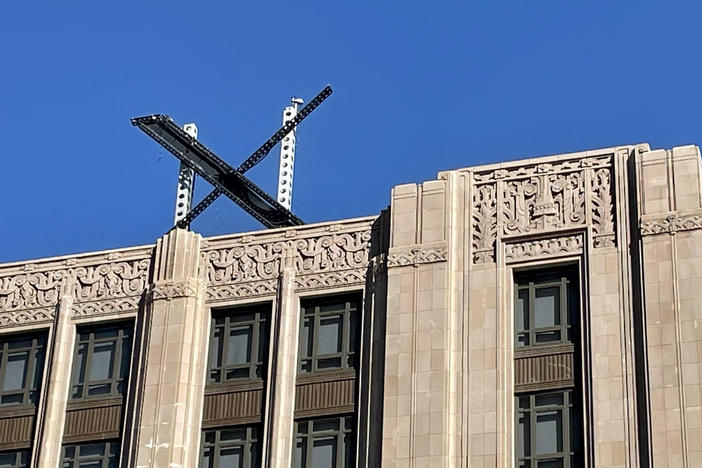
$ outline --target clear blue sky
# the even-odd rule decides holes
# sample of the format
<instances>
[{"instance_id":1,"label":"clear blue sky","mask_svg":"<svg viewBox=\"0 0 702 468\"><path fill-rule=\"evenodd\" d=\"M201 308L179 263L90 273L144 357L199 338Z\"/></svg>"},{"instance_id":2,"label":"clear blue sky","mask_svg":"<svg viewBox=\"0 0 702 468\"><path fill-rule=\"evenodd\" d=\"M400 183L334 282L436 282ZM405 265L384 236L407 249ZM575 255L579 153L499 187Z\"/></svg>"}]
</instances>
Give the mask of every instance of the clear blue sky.
<instances>
[{"instance_id":1,"label":"clear blue sky","mask_svg":"<svg viewBox=\"0 0 702 468\"><path fill-rule=\"evenodd\" d=\"M0 20L0 39L3 45L0 79L0 126L2 134L2 181L0 185L0 262L149 243L170 229L178 161L130 124L129 117L166 112L178 123L197 121L201 140L235 166L275 131L291 94L309 99L329 82L336 92L300 126L293 209L304 221L311 222L374 214L387 206L392 185L433 179L440 170L496 161L642 142L661 147L702 142L699 112L702 96L700 53L702 7L694 2L554 1L476 2L386 2L384 7L348 2L110 2L5 2ZM206 235L260 229L260 225L224 197L197 219L192 228ZM248 176L273 194L276 188L278 148ZM210 190L206 183L198 180L196 200Z\"/></svg>"}]
</instances>

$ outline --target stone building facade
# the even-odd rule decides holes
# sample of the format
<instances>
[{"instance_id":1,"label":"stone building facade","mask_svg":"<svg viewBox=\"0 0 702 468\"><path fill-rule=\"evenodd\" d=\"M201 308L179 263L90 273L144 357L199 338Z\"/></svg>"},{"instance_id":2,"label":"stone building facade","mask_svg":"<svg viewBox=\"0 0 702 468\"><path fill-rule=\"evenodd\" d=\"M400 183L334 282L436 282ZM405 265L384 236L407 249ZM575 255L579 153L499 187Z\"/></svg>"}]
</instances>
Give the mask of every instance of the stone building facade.
<instances>
[{"instance_id":1,"label":"stone building facade","mask_svg":"<svg viewBox=\"0 0 702 468\"><path fill-rule=\"evenodd\" d=\"M702 453L702 164L697 146L652 151L647 145L634 145L445 171L436 180L394 187L389 208L374 216L290 228L204 238L194 232L173 229L151 245L0 265L0 467L242 467L557 467L698 467Z\"/></svg>"}]
</instances>

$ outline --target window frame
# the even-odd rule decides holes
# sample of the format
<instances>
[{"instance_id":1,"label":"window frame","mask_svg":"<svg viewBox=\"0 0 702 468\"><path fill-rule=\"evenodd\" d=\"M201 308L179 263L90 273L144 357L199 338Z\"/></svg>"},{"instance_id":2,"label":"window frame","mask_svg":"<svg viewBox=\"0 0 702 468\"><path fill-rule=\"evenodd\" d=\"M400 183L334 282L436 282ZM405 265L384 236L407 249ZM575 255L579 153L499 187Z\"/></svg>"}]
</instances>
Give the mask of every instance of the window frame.
<instances>
[{"instance_id":1,"label":"window frame","mask_svg":"<svg viewBox=\"0 0 702 468\"><path fill-rule=\"evenodd\" d=\"M328 372L335 372L358 369L358 358L360 342L362 311L362 293L346 294L320 297L301 301L300 326L298 349L298 375L309 375ZM319 334L320 324L323 319L341 315L341 350L334 353L319 354ZM311 331L307 338L307 349L303 349L303 341L302 334L305 330L308 319L312 325ZM319 367L320 361L327 361L339 358L340 366ZM337 303L345 303L343 308L322 312L320 308ZM355 328L355 337L351 336ZM308 365L310 370L305 370ZM349 364L350 359L353 363Z\"/></svg>"},{"instance_id":2,"label":"window frame","mask_svg":"<svg viewBox=\"0 0 702 468\"><path fill-rule=\"evenodd\" d=\"M73 356L73 363L71 373L71 382L69 402L126 397L133 355L134 337L134 324L130 321L105 323L78 328ZM111 370L112 378L93 381L88 379L94 354L95 346L111 342L115 344L114 356ZM91 386L107 385L110 384L110 392L92 395L88 393ZM81 370L76 369L79 359L79 352L83 344L87 345L83 365L81 382ZM112 328L117 329L117 336L101 338L95 338L95 334ZM124 377L120 375L123 363L123 355L125 351L129 354ZM81 339L81 334L89 333L88 339ZM75 396L77 387L81 387L80 396ZM119 391L120 383L124 384L123 391ZM125 347L127 341L129 346Z\"/></svg>"},{"instance_id":3,"label":"window frame","mask_svg":"<svg viewBox=\"0 0 702 468\"><path fill-rule=\"evenodd\" d=\"M270 340L270 320L272 307L270 303L231 307L213 310L211 314L211 321L208 344L208 352L207 365L208 369L206 386L221 385L260 380L264 379L267 371L268 351ZM233 326L241 326L249 324L252 329L249 353L249 359L248 363L225 365L225 358L228 354L229 338ZM222 334L219 348L216 352L217 365L212 366L213 348L215 341L215 335L220 329ZM248 376L226 378L227 373L239 369L249 369ZM249 320L232 321L232 317L253 314L253 318ZM212 376L214 372L219 372L219 377L214 380ZM219 319L224 319L224 324L216 324ZM257 375L257 368L260 368L260 376Z\"/></svg>"},{"instance_id":4,"label":"window frame","mask_svg":"<svg viewBox=\"0 0 702 468\"><path fill-rule=\"evenodd\" d=\"M118 439L111 439L111 440L83 442L74 444L63 444L61 454L61 468L80 468L81 463L101 461L101 468L109 468L110 461L115 460L118 467L120 462L121 441ZM102 455L92 455L80 456L80 449L89 446L100 445L104 445L104 450ZM73 450L72 456L66 455L69 449Z\"/></svg>"},{"instance_id":5,"label":"window frame","mask_svg":"<svg viewBox=\"0 0 702 468\"><path fill-rule=\"evenodd\" d=\"M524 350L556 346L575 343L578 335L577 318L577 306L579 295L577 276L571 266L542 272L520 272L515 275L514 288L514 347L517 352ZM535 327L535 302L537 290L558 288L559 324L554 326L540 327ZM528 321L528 328L524 327L521 331L517 328L519 295L523 291L527 291ZM560 331L560 340L537 342L537 334ZM520 335L528 336L529 343L520 345Z\"/></svg>"},{"instance_id":6,"label":"window frame","mask_svg":"<svg viewBox=\"0 0 702 468\"><path fill-rule=\"evenodd\" d=\"M260 425L256 425L232 426L202 430L199 468L220 468L220 459L222 450L239 447L242 447L243 458L242 459L242 466L245 468L256 468L255 463L261 464L261 451L262 447L260 438L261 432ZM243 440L221 440L222 432L232 430L241 430L245 431L245 436ZM205 465L205 456L208 450L211 451L211 459L209 465ZM207 436L214 433L215 442L207 442ZM252 460L252 446L256 452L256 459Z\"/></svg>"},{"instance_id":7,"label":"window frame","mask_svg":"<svg viewBox=\"0 0 702 468\"><path fill-rule=\"evenodd\" d=\"M291 463L291 468L312 468L312 455L315 441L324 438L335 437L336 449L336 466L339 468L345 467L345 458L349 448L351 459L348 468L355 466L356 450L355 414L346 414L339 416L330 416L295 420L293 447L293 451ZM315 423L327 422L335 420L338 424L338 429L332 430L314 430ZM303 447L298 465L298 454L297 450L299 446ZM349 444L346 444L345 439L350 437ZM303 424L306 429L302 430Z\"/></svg>"},{"instance_id":8,"label":"window frame","mask_svg":"<svg viewBox=\"0 0 702 468\"><path fill-rule=\"evenodd\" d=\"M13 455L15 456L15 460L12 465L6 468L28 468L30 465L30 461L31 455L30 450L24 449L24 450L21 449L17 450L1 451L0 456ZM22 460L23 455L26 459Z\"/></svg>"},{"instance_id":9,"label":"window frame","mask_svg":"<svg viewBox=\"0 0 702 468\"><path fill-rule=\"evenodd\" d=\"M524 467L537 468L539 462L557 459L563 459L563 468L572 468L579 465L582 461L582 449L578 450L576 438L582 439L582 428L575 419L578 415L574 414L578 407L575 401L578 397L574 388L568 388L524 393L515 395L515 467ZM538 442L536 427L538 413L561 411L561 451L545 454L537 454L536 449ZM519 442L518 432L520 416L524 414L529 414L529 454L522 456L518 455L525 452L526 444L522 448ZM551 395L561 394L562 404L536 406L536 397ZM528 398L529 405L526 409L521 407L520 402L522 398Z\"/></svg>"},{"instance_id":10,"label":"window frame","mask_svg":"<svg viewBox=\"0 0 702 468\"><path fill-rule=\"evenodd\" d=\"M42 333L9 334L0 336L0 409L12 409L32 407L37 407L45 364L47 343L47 333ZM22 389L3 391L6 376L7 363L10 354L28 352L28 360L25 372L23 385ZM2 399L10 395L21 395L21 402L2 403ZM10 348L10 343L25 340L31 340L31 345L22 347Z\"/></svg>"}]
</instances>

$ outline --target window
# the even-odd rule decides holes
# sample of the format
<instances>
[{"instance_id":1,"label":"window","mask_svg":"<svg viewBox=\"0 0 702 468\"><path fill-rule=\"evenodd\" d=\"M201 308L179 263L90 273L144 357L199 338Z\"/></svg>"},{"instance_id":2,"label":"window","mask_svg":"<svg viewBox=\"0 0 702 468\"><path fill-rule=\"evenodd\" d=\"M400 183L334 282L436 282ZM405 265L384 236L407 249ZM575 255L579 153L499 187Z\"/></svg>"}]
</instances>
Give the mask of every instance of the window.
<instances>
[{"instance_id":1,"label":"window","mask_svg":"<svg viewBox=\"0 0 702 468\"><path fill-rule=\"evenodd\" d=\"M578 409L574 402L574 394L572 390L565 391L545 392L516 396L517 416L516 444L517 448L517 467L522 468L570 468L582 466L580 417Z\"/></svg>"},{"instance_id":2,"label":"window","mask_svg":"<svg viewBox=\"0 0 702 468\"><path fill-rule=\"evenodd\" d=\"M15 451L13 452L0 452L0 468L25 468L29 466L29 451Z\"/></svg>"},{"instance_id":3,"label":"window","mask_svg":"<svg viewBox=\"0 0 702 468\"><path fill-rule=\"evenodd\" d=\"M260 466L260 449L258 441L258 428L254 426L241 426L214 430L204 431L203 435L202 454L200 468L252 468Z\"/></svg>"},{"instance_id":4,"label":"window","mask_svg":"<svg viewBox=\"0 0 702 468\"><path fill-rule=\"evenodd\" d=\"M71 396L73 400L97 397L117 397L126 393L127 379L129 372L131 354L133 329L131 323L123 323L104 326L79 329L73 367Z\"/></svg>"},{"instance_id":5,"label":"window","mask_svg":"<svg viewBox=\"0 0 702 468\"><path fill-rule=\"evenodd\" d=\"M36 405L43 372L46 342L46 336L14 336L10 335L0 338L0 406L21 405Z\"/></svg>"},{"instance_id":6,"label":"window","mask_svg":"<svg viewBox=\"0 0 702 468\"><path fill-rule=\"evenodd\" d=\"M63 445L62 468L117 468L119 465L119 451L120 445L119 441L104 441L106 442L87 443L76 445Z\"/></svg>"},{"instance_id":7,"label":"window","mask_svg":"<svg viewBox=\"0 0 702 468\"><path fill-rule=\"evenodd\" d=\"M302 307L299 348L301 373L312 373L320 371L336 369L354 369L356 365L356 351L358 346L359 336L360 298L356 295L303 302Z\"/></svg>"},{"instance_id":8,"label":"window","mask_svg":"<svg viewBox=\"0 0 702 468\"><path fill-rule=\"evenodd\" d=\"M270 306L251 307L230 309L217 312L213 315L210 335L209 352L209 368L208 383L215 383L248 379L257 379L263 378L268 345L268 325L267 316L270 310Z\"/></svg>"},{"instance_id":9,"label":"window","mask_svg":"<svg viewBox=\"0 0 702 468\"><path fill-rule=\"evenodd\" d=\"M355 452L355 440L353 428L353 416L349 416L297 421L295 425L296 436L295 440L293 464L293 468L345 468L354 466Z\"/></svg>"},{"instance_id":10,"label":"window","mask_svg":"<svg viewBox=\"0 0 702 468\"><path fill-rule=\"evenodd\" d=\"M573 325L577 323L577 283L571 273L563 274L552 273L550 274L538 274L522 275L517 278L515 297L516 348L538 345L550 345L573 342Z\"/></svg>"}]
</instances>

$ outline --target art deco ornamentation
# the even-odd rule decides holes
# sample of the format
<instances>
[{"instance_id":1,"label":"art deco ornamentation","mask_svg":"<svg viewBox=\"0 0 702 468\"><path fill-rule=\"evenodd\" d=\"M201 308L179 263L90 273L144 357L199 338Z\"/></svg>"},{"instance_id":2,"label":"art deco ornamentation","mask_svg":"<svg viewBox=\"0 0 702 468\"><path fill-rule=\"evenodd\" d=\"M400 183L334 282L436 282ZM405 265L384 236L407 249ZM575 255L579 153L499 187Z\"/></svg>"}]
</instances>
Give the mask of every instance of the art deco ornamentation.
<instances>
[{"instance_id":1,"label":"art deco ornamentation","mask_svg":"<svg viewBox=\"0 0 702 468\"><path fill-rule=\"evenodd\" d=\"M582 235L572 235L560 237L533 240L517 243L509 243L505 244L505 260L509 263L540 258L553 257L572 254L581 253L583 248L583 239Z\"/></svg>"},{"instance_id":2,"label":"art deco ornamentation","mask_svg":"<svg viewBox=\"0 0 702 468\"><path fill-rule=\"evenodd\" d=\"M245 245L236 240L233 246L214 248L205 252L204 257L207 267L207 278L208 282L207 301L217 301L235 298L275 294L283 260L287 257L296 270L295 287L299 289L320 288L342 285L364 283L366 270L369 262L369 247L371 236L370 223L365 223L357 228L340 225L329 226L322 233L318 231L306 237L304 231L287 231L275 238L264 238L257 242L249 238Z\"/></svg>"},{"instance_id":3,"label":"art deco ornamentation","mask_svg":"<svg viewBox=\"0 0 702 468\"><path fill-rule=\"evenodd\" d=\"M422 264L442 262L447 261L447 251L446 247L430 248L422 248L418 247L405 251L389 253L387 261L387 268L406 266L416 266Z\"/></svg>"},{"instance_id":4,"label":"art deco ornamentation","mask_svg":"<svg viewBox=\"0 0 702 468\"><path fill-rule=\"evenodd\" d=\"M280 273L281 262L288 248L288 241L275 241L264 243L254 243L255 239L248 237L238 239L239 245L207 251L203 254L206 265L208 287L206 293L207 301L215 301L235 298L274 294L276 290L277 278Z\"/></svg>"},{"instance_id":5,"label":"art deco ornamentation","mask_svg":"<svg viewBox=\"0 0 702 468\"><path fill-rule=\"evenodd\" d=\"M110 313L137 309L143 290L147 284L151 250L138 249L86 257L44 262L39 264L29 264L19 269L24 272L17 273L17 268L4 276L0 276L0 325L53 320L61 291L75 298L70 312L74 315L89 315L101 313Z\"/></svg>"},{"instance_id":6,"label":"art deco ornamentation","mask_svg":"<svg viewBox=\"0 0 702 468\"><path fill-rule=\"evenodd\" d=\"M554 162L474 173L473 213L472 217L473 235L473 261L477 263L494 261L495 244L498 237L539 233L587 225L589 217L593 224L594 247L607 247L615 245L614 221L611 174L612 156L604 156ZM588 205L591 213L587 213Z\"/></svg>"},{"instance_id":7,"label":"art deco ornamentation","mask_svg":"<svg viewBox=\"0 0 702 468\"><path fill-rule=\"evenodd\" d=\"M295 266L296 272L295 283L296 289L309 289L354 284L364 284L366 276L366 270L369 264L369 251L371 236L370 226L365 226L360 230L349 232L341 232L336 228L329 234L299 240L295 242Z\"/></svg>"},{"instance_id":8,"label":"art deco ornamentation","mask_svg":"<svg viewBox=\"0 0 702 468\"><path fill-rule=\"evenodd\" d=\"M362 231L347 233L337 233L299 240L296 243L297 250L295 264L296 272L301 275L312 273L341 270L353 268L366 267L368 263L368 250L371 237L370 228Z\"/></svg>"},{"instance_id":9,"label":"art deco ornamentation","mask_svg":"<svg viewBox=\"0 0 702 468\"><path fill-rule=\"evenodd\" d=\"M159 283L151 286L149 293L151 299L156 300L164 299L167 300L184 297L196 297L198 290L198 285L196 281L190 280L186 280L184 281L171 281Z\"/></svg>"},{"instance_id":10,"label":"art deco ornamentation","mask_svg":"<svg viewBox=\"0 0 702 468\"><path fill-rule=\"evenodd\" d=\"M0 315L9 312L41 308L46 312L53 309L58 302L59 294L67 273L64 269L50 271L23 273L0 277ZM4 321L0 316L0 322Z\"/></svg>"},{"instance_id":11,"label":"art deco ornamentation","mask_svg":"<svg viewBox=\"0 0 702 468\"><path fill-rule=\"evenodd\" d=\"M667 217L645 221L641 222L641 235L644 236L654 235L664 233L675 233L679 231L702 229L702 215L698 215L676 216L672 215Z\"/></svg>"}]
</instances>

